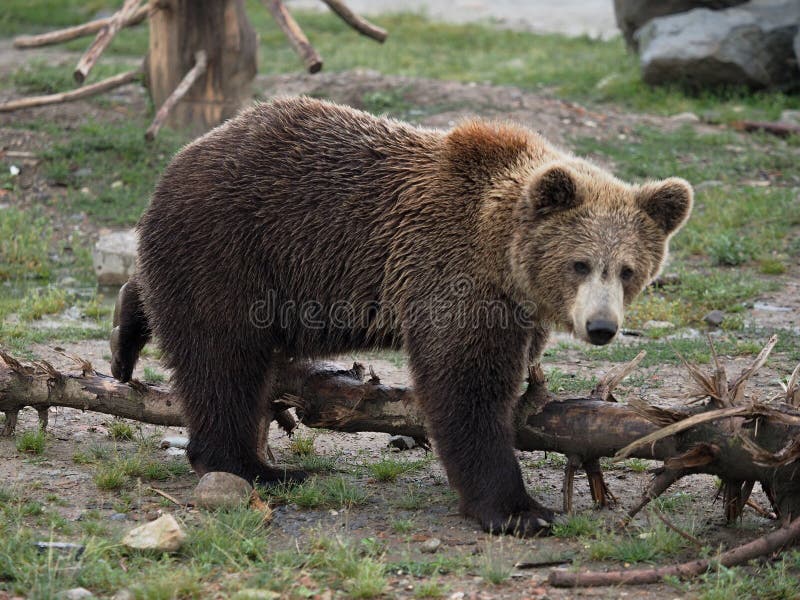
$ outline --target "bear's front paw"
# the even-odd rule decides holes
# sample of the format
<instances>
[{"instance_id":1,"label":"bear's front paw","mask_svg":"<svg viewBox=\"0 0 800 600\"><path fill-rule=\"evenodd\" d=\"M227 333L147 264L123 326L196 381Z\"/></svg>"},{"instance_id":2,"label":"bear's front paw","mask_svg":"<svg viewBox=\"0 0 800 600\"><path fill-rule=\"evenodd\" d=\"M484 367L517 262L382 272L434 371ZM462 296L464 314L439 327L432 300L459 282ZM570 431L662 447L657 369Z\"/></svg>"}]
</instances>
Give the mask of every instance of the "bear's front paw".
<instances>
[{"instance_id":1,"label":"bear's front paw","mask_svg":"<svg viewBox=\"0 0 800 600\"><path fill-rule=\"evenodd\" d=\"M507 534L519 537L532 537L542 535L548 535L555 519L555 514L550 510L536 503L536 507L506 515L499 513L482 514L479 518L484 531L494 534Z\"/></svg>"}]
</instances>

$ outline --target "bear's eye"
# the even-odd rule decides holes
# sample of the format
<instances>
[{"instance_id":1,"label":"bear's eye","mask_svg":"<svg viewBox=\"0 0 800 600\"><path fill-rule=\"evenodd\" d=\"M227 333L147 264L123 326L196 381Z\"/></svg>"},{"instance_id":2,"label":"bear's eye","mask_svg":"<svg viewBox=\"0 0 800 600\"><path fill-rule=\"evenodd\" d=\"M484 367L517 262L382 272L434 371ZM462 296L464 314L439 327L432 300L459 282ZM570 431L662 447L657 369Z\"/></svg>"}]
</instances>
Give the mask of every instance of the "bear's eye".
<instances>
[{"instance_id":1,"label":"bear's eye","mask_svg":"<svg viewBox=\"0 0 800 600\"><path fill-rule=\"evenodd\" d=\"M627 282L631 280L634 274L633 270L631 268L627 267L623 267L620 273L620 277L623 282Z\"/></svg>"},{"instance_id":2,"label":"bear's eye","mask_svg":"<svg viewBox=\"0 0 800 600\"><path fill-rule=\"evenodd\" d=\"M587 275L590 273L591 269L588 263L581 261L577 261L573 263L573 269L576 274L583 275Z\"/></svg>"}]
</instances>

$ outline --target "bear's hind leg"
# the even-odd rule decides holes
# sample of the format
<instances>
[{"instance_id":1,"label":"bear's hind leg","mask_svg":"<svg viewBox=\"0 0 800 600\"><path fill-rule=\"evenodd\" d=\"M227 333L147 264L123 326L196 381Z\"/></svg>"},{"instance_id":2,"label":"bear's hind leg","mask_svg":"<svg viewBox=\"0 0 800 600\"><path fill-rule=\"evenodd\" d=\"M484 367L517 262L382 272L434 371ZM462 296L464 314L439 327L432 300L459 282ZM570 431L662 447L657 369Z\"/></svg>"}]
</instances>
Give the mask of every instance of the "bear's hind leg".
<instances>
[{"instance_id":1,"label":"bear's hind leg","mask_svg":"<svg viewBox=\"0 0 800 600\"><path fill-rule=\"evenodd\" d=\"M304 472L281 469L270 466L259 456L258 447L260 420L267 411L265 405L271 378L269 361L261 359L254 351L226 352L218 346L213 350L202 352L197 348L193 349L194 357L191 370L176 368L173 379L183 401L190 432L190 440L186 454L199 477L210 471L223 471L235 474L251 482L265 485L287 482L301 482L306 476ZM175 360L176 367L182 363Z\"/></svg>"}]
</instances>

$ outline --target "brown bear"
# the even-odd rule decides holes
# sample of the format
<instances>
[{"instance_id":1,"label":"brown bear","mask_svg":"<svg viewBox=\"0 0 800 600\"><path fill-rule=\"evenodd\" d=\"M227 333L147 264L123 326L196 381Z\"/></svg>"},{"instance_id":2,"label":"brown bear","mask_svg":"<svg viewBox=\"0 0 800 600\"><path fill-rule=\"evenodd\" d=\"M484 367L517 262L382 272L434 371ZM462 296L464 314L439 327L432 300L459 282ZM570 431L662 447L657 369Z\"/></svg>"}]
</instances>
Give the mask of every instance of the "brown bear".
<instances>
[{"instance_id":1,"label":"brown bear","mask_svg":"<svg viewBox=\"0 0 800 600\"><path fill-rule=\"evenodd\" d=\"M660 271L670 237L687 219L693 202L690 185L678 178L638 185L626 184L591 163L554 148L533 131L514 125L469 120L449 132L422 128L311 98L290 98L256 105L182 149L167 168L139 225L139 272L121 293L111 370L118 379L129 381L139 351L153 333L160 341L190 428L189 458L196 472L227 471L263 483L302 478L302 473L285 473L265 464L256 453L257 426L275 369L288 358L326 356L369 348L401 348L406 351L417 396L450 482L459 493L462 512L479 520L485 530L529 535L549 526L553 514L528 495L513 448L512 415L527 363L539 356L551 327L563 327L592 344L608 344L622 325L623 307Z\"/></svg>"}]
</instances>

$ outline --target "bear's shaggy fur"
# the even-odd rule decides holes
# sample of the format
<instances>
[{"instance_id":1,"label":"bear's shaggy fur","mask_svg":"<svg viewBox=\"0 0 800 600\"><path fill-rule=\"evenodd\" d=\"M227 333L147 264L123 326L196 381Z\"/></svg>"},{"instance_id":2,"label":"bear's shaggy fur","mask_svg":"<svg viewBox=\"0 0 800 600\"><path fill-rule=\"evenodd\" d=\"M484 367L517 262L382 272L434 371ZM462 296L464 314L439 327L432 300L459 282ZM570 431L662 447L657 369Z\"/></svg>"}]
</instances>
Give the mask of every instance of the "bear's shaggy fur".
<instances>
[{"instance_id":1,"label":"bear's shaggy fur","mask_svg":"<svg viewBox=\"0 0 800 600\"><path fill-rule=\"evenodd\" d=\"M447 132L419 128L322 101L298 97L257 105L184 148L167 168L140 223L139 273L122 292L112 369L117 378L129 380L139 351L152 332L159 338L192 433L187 455L198 473L220 470L268 483L285 477L256 455L257 423L263 413L275 368L290 358L327 356L379 346L406 350L416 392L450 481L459 493L462 512L478 519L487 530L530 534L548 526L553 514L528 496L513 449L512 415L528 359L537 359L551 327L560 326L596 343L606 343L620 325L622 304L630 301L660 271L670 235L687 219L691 206L691 188L680 178L638 186L623 183L602 169L551 146L535 132L514 125L472 121Z\"/></svg>"}]
</instances>

